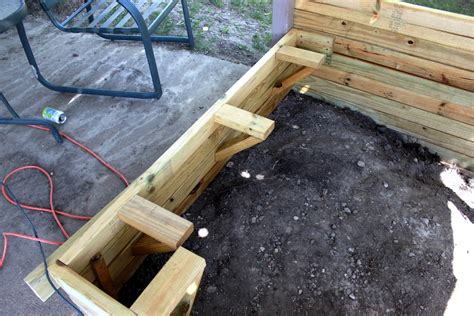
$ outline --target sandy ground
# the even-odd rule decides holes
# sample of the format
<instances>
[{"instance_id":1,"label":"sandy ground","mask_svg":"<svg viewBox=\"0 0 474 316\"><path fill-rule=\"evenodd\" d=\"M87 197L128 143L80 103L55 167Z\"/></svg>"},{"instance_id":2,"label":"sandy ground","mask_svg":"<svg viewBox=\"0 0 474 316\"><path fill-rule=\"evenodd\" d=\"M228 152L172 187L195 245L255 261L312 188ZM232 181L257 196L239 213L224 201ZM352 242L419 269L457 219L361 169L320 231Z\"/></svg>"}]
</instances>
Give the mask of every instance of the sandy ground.
<instances>
[{"instance_id":1,"label":"sandy ground","mask_svg":"<svg viewBox=\"0 0 474 316\"><path fill-rule=\"evenodd\" d=\"M439 315L470 315L473 310L474 273L472 267L474 263L474 182L443 166L425 150L357 113L336 108L308 97L292 94L279 107L273 115L277 128L265 142L252 149L236 155L185 216L195 224L196 230L207 228L209 237L199 238L195 234L183 245L206 259L207 266L193 311L197 315ZM163 254L149 257L121 293L123 302L130 304L156 273L167 258Z\"/></svg>"},{"instance_id":2,"label":"sandy ground","mask_svg":"<svg viewBox=\"0 0 474 316\"><path fill-rule=\"evenodd\" d=\"M24 117L39 117L42 107L49 106L65 111L69 118L62 130L71 134L97 152L125 174L128 179L133 180L149 166L211 105L246 71L248 67L189 52L186 48L178 49L155 44L155 54L165 95L159 100L141 100L61 94L46 89L37 82L26 59L16 32L12 30L0 35L0 88L15 109ZM60 33L42 18L27 18L26 29L39 64L47 78L59 83L145 90L150 87L147 64L140 43L112 42L90 35ZM2 178L9 170L26 165L39 165L52 173L55 186L54 200L57 208L75 213L94 214L123 189L122 183L94 160L70 144L57 145L50 135L22 127L0 126L0 174ZM22 280L41 261L36 244L11 238L7 260L0 272L0 303L2 314L55 315L71 313L55 295L45 304L41 303ZM11 180L11 187L21 201L44 206L48 205L48 187L44 177L36 173L27 171ZM17 210L0 198L0 232L11 231L30 234L30 230ZM36 213L32 215L42 238L62 240L62 236L49 215ZM73 220L62 220L66 228L71 234L83 223ZM46 246L47 253L51 253L55 247ZM0 109L0 115L7 115L5 109Z\"/></svg>"}]
</instances>

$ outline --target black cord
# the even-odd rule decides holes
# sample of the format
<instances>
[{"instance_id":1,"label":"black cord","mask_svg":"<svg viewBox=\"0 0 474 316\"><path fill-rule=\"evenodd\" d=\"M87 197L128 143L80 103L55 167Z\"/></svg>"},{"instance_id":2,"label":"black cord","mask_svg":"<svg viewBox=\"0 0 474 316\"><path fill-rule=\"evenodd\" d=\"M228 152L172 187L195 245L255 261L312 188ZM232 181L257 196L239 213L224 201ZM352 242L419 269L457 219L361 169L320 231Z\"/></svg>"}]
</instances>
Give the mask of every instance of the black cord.
<instances>
[{"instance_id":1,"label":"black cord","mask_svg":"<svg viewBox=\"0 0 474 316\"><path fill-rule=\"evenodd\" d=\"M51 279L48 268L47 260L42 245L42 243L38 241L37 243L39 247L43 262L45 270L45 274L48 281L51 286L54 290L65 302L82 316L84 316L81 310L66 298L54 284ZM0 181L0 183L6 190L8 194L15 203L15 205L22 213L29 223L33 232L34 238L39 238L36 228L25 210L21 205L13 193L9 188L6 183Z\"/></svg>"}]
</instances>

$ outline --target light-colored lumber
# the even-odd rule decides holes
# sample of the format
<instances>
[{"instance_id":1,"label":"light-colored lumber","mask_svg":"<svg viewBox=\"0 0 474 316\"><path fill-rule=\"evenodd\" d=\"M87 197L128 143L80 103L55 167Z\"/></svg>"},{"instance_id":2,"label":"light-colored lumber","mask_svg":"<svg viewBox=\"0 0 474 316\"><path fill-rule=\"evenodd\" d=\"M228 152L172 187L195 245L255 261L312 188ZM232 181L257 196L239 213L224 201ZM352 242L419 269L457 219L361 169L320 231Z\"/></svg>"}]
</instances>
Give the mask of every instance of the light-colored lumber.
<instances>
[{"instance_id":1,"label":"light-colored lumber","mask_svg":"<svg viewBox=\"0 0 474 316\"><path fill-rule=\"evenodd\" d=\"M354 10L364 11L373 14L375 11L381 17L393 20L395 23L416 25L458 35L474 38L474 17L454 13L411 4L395 0L384 0L380 1L380 5L377 5L378 0L364 0L360 1L354 0L304 0L296 2L295 7L301 9L301 6L309 2L318 3L323 3Z\"/></svg>"},{"instance_id":2,"label":"light-colored lumber","mask_svg":"<svg viewBox=\"0 0 474 316\"><path fill-rule=\"evenodd\" d=\"M401 53L394 50L363 42L353 40L338 36L334 37L334 52L384 66L389 67L398 71L410 74L430 80L436 81L448 85L471 91L474 91L474 72L439 63L439 62L427 60L423 58L412 56L405 53ZM298 38L305 37L307 32L303 32Z\"/></svg>"},{"instance_id":3,"label":"light-colored lumber","mask_svg":"<svg viewBox=\"0 0 474 316\"><path fill-rule=\"evenodd\" d=\"M183 244L186 239L191 235L194 227L191 222L153 203L139 196L135 196L128 201L119 211L118 216L124 222L140 231L174 249L176 249Z\"/></svg>"},{"instance_id":4,"label":"light-colored lumber","mask_svg":"<svg viewBox=\"0 0 474 316\"><path fill-rule=\"evenodd\" d=\"M422 95L415 92L361 76L332 67L328 66L323 66L320 70L312 72L314 76L335 82L382 97L402 103L433 113L459 121L470 125L474 125L474 107L467 107L434 98L429 95Z\"/></svg>"},{"instance_id":5,"label":"light-colored lumber","mask_svg":"<svg viewBox=\"0 0 474 316\"><path fill-rule=\"evenodd\" d=\"M282 81L282 82L277 84L277 85L273 90L273 94L278 94L290 88L294 85L299 81L305 78L313 73L314 69L309 67L304 67L287 78Z\"/></svg>"},{"instance_id":6,"label":"light-colored lumber","mask_svg":"<svg viewBox=\"0 0 474 316\"><path fill-rule=\"evenodd\" d=\"M421 26L403 23L402 17L387 18L382 15L377 17L376 22L373 19L374 12L365 11L361 11L339 7L328 4L317 3L306 0L297 0L297 7L302 10L357 23L375 28L402 34L416 38L420 38L458 49L474 52L474 39L470 40L463 36L449 33ZM474 28L474 21L470 27Z\"/></svg>"},{"instance_id":7,"label":"light-colored lumber","mask_svg":"<svg viewBox=\"0 0 474 316\"><path fill-rule=\"evenodd\" d=\"M117 290L112 279L108 268L102 255L102 254L98 253L93 257L91 258L90 263L91 268L95 276L100 288L101 289L110 296L115 299L118 298L117 294Z\"/></svg>"},{"instance_id":8,"label":"light-colored lumber","mask_svg":"<svg viewBox=\"0 0 474 316\"><path fill-rule=\"evenodd\" d=\"M228 104L226 104L219 109L215 114L215 122L222 125L247 134L261 140L265 140L274 128L275 123L271 120Z\"/></svg>"},{"instance_id":9,"label":"light-colored lumber","mask_svg":"<svg viewBox=\"0 0 474 316\"><path fill-rule=\"evenodd\" d=\"M303 30L321 32L330 36L338 36L369 43L433 61L463 69L471 71L474 71L474 65L472 61L474 58L474 52L464 51L438 43L393 32L357 23L350 21L301 10L295 10L295 27Z\"/></svg>"},{"instance_id":10,"label":"light-colored lumber","mask_svg":"<svg viewBox=\"0 0 474 316\"><path fill-rule=\"evenodd\" d=\"M174 251L173 248L161 242L157 241L148 235L144 235L132 245L132 255L145 255L159 253L166 253Z\"/></svg>"},{"instance_id":11,"label":"light-colored lumber","mask_svg":"<svg viewBox=\"0 0 474 316\"><path fill-rule=\"evenodd\" d=\"M172 255L172 256L148 286L129 309L139 315L170 315L186 294L190 295L194 295L198 289L199 285L199 281L206 265L204 259L181 247Z\"/></svg>"},{"instance_id":12,"label":"light-colored lumber","mask_svg":"<svg viewBox=\"0 0 474 316\"><path fill-rule=\"evenodd\" d=\"M99 289L96 286L85 279L65 264L58 261L57 263L50 265L49 271L56 281L69 295L83 312L89 315L136 315L133 312Z\"/></svg>"},{"instance_id":13,"label":"light-colored lumber","mask_svg":"<svg viewBox=\"0 0 474 316\"><path fill-rule=\"evenodd\" d=\"M315 69L319 68L323 64L325 60L325 55L308 50L303 49L291 46L282 46L278 51L276 55L277 59L288 62L297 64L303 66L309 67Z\"/></svg>"},{"instance_id":14,"label":"light-colored lumber","mask_svg":"<svg viewBox=\"0 0 474 316\"><path fill-rule=\"evenodd\" d=\"M301 31L303 30L298 30L296 43L296 47L321 53L323 53L326 57L325 63L330 63L330 58L333 52L333 49L335 37L326 35L320 33Z\"/></svg>"},{"instance_id":15,"label":"light-colored lumber","mask_svg":"<svg viewBox=\"0 0 474 316\"><path fill-rule=\"evenodd\" d=\"M217 161L221 161L235 154L251 147L261 142L262 142L262 140L251 136L246 138L220 150L215 154L215 160Z\"/></svg>"},{"instance_id":16,"label":"light-colored lumber","mask_svg":"<svg viewBox=\"0 0 474 316\"><path fill-rule=\"evenodd\" d=\"M312 89L318 91L322 91L326 94L337 97L344 100L352 100L353 103L360 104L372 109L391 115L402 118L408 121L420 124L427 127L440 131L453 136L452 140L462 139L470 142L474 142L474 127L460 122L412 107L359 90L319 78L315 77L309 77L301 82L302 89Z\"/></svg>"},{"instance_id":17,"label":"light-colored lumber","mask_svg":"<svg viewBox=\"0 0 474 316\"><path fill-rule=\"evenodd\" d=\"M261 93L254 90L268 80L268 86L273 87L276 78L268 79L273 76L277 76L289 66L275 59L275 55L279 48L285 45L296 45L296 31L292 30L272 48L242 77L231 87L223 97L219 100L199 119L151 166L143 174L106 206L91 220L82 227L67 241L48 258L48 264L52 263L59 258L65 263L73 265L75 270L80 271L88 265L88 258L105 248L127 225L117 219L117 212L130 198L137 194L146 198L169 184L176 174L182 171L182 167L196 152L205 141L215 132L217 127L214 121L214 114L221 106L227 103L237 105L242 105L247 110L260 107L262 103L255 99L267 91L265 87ZM54 293L44 275L44 268L40 265L24 279L36 295L44 301ZM183 198L174 200L178 208L192 189L181 189L177 187L175 189L183 193ZM258 96L252 97L256 104L244 103L252 94L258 92ZM194 187L200 180L196 179L193 183ZM205 175L209 170L204 170ZM90 240L95 240L92 245Z\"/></svg>"},{"instance_id":18,"label":"light-colored lumber","mask_svg":"<svg viewBox=\"0 0 474 316\"><path fill-rule=\"evenodd\" d=\"M432 132L438 132L424 126L401 119L372 109L355 103L348 100L344 100L340 98L328 95L321 91L309 89L305 93L321 100L343 108L349 108L370 117L379 124L386 126L403 134L409 135L416 138L418 143L426 147L432 152L438 154L442 160L451 164L455 164L462 168L470 169L474 169L474 157L463 154L456 151L459 147L452 146L453 138L446 134L441 134L433 136ZM449 149L451 146L454 150Z\"/></svg>"},{"instance_id":19,"label":"light-colored lumber","mask_svg":"<svg viewBox=\"0 0 474 316\"><path fill-rule=\"evenodd\" d=\"M388 84L412 91L421 95L427 95L440 100L470 108L474 107L474 96L473 92L467 91L429 80L421 78L398 71L359 60L334 53L332 60L331 67L359 75Z\"/></svg>"}]
</instances>

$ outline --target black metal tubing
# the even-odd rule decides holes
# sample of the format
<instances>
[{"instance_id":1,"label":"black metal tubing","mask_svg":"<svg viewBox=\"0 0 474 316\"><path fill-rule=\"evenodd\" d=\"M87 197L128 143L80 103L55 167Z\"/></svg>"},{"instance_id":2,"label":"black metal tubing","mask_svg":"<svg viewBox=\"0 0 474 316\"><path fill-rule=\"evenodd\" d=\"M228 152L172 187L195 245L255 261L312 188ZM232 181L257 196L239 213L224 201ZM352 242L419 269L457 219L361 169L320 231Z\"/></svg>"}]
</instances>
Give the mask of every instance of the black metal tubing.
<instances>
[{"instance_id":1,"label":"black metal tubing","mask_svg":"<svg viewBox=\"0 0 474 316\"><path fill-rule=\"evenodd\" d=\"M5 97L0 91L0 100L5 106L13 118L0 118L0 125L38 125L43 126L47 128L51 131L52 135L59 144L63 143L63 140L56 127L53 123L46 120L40 119L21 118L11 106Z\"/></svg>"},{"instance_id":2,"label":"black metal tubing","mask_svg":"<svg viewBox=\"0 0 474 316\"><path fill-rule=\"evenodd\" d=\"M90 88L86 88L65 86L61 86L50 83L41 73L37 64L27 37L23 23L17 24L17 29L23 47L29 63L32 67L39 82L49 89L60 92L67 93L83 94L98 95L120 97L141 98L139 99L160 98L162 94L161 86L149 35L148 32L144 34L144 42L146 57L147 57L154 88L154 92L140 92L122 91ZM130 12L136 19L137 24L140 28L144 28L146 32L147 30L144 22L136 8L135 11L131 8L132 12ZM135 17L138 13L138 18Z\"/></svg>"}]
</instances>

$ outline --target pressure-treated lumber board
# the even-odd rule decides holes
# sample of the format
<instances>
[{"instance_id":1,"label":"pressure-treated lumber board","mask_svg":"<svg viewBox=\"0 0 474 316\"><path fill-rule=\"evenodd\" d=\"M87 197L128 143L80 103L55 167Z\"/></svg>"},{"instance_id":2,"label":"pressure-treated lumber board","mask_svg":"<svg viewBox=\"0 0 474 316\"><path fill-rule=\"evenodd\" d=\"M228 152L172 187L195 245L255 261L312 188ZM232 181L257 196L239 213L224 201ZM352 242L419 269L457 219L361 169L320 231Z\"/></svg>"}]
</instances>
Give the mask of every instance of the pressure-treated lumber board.
<instances>
[{"instance_id":1,"label":"pressure-treated lumber board","mask_svg":"<svg viewBox=\"0 0 474 316\"><path fill-rule=\"evenodd\" d=\"M131 249L133 255L145 255L157 253L165 253L172 252L174 249L163 243L158 241L147 235L142 235L139 240L133 244Z\"/></svg>"},{"instance_id":2,"label":"pressure-treated lumber board","mask_svg":"<svg viewBox=\"0 0 474 316\"><path fill-rule=\"evenodd\" d=\"M176 249L183 244L186 239L190 236L194 228L193 223L145 199L139 196L134 196L122 207L118 213L118 217L127 224L174 249Z\"/></svg>"},{"instance_id":3,"label":"pressure-treated lumber board","mask_svg":"<svg viewBox=\"0 0 474 316\"><path fill-rule=\"evenodd\" d=\"M85 279L69 267L63 264L57 263L50 265L49 271L56 281L69 295L77 305L82 310L89 315L136 315L134 313L111 297L99 289L94 285Z\"/></svg>"},{"instance_id":4,"label":"pressure-treated lumber board","mask_svg":"<svg viewBox=\"0 0 474 316\"><path fill-rule=\"evenodd\" d=\"M391 115L402 118L445 133L451 135L454 143L459 139L463 139L473 143L474 139L474 126L459 122L428 112L387 99L365 92L316 77L309 77L301 82L302 88L311 89L318 91L323 91L327 94L333 96L346 100L352 100L355 104L360 104L378 111Z\"/></svg>"},{"instance_id":5,"label":"pressure-treated lumber board","mask_svg":"<svg viewBox=\"0 0 474 316\"><path fill-rule=\"evenodd\" d=\"M249 148L263 141L259 139L254 137L250 136L246 138L224 148L219 150L215 155L215 160L217 161L221 161L239 152Z\"/></svg>"},{"instance_id":6,"label":"pressure-treated lumber board","mask_svg":"<svg viewBox=\"0 0 474 316\"><path fill-rule=\"evenodd\" d=\"M93 272L96 278L100 288L107 294L117 300L117 289L114 284L112 279L108 268L102 255L99 253L90 260L90 265Z\"/></svg>"},{"instance_id":7,"label":"pressure-treated lumber board","mask_svg":"<svg viewBox=\"0 0 474 316\"><path fill-rule=\"evenodd\" d=\"M325 59L325 55L307 50L291 46L282 46L278 51L276 55L277 59L288 62L308 67L315 69L319 68L321 64L323 64Z\"/></svg>"},{"instance_id":8,"label":"pressure-treated lumber board","mask_svg":"<svg viewBox=\"0 0 474 316\"><path fill-rule=\"evenodd\" d=\"M335 37L322 34L322 33L307 32L302 30L298 30L297 33L296 47L297 47L325 54L326 56L326 63L330 63L330 57L333 52L334 41Z\"/></svg>"},{"instance_id":9,"label":"pressure-treated lumber board","mask_svg":"<svg viewBox=\"0 0 474 316\"><path fill-rule=\"evenodd\" d=\"M273 94L278 94L290 88L299 81L305 78L313 73L314 69L309 67L303 67L303 68L299 70L287 78L280 82L282 83L277 83L277 85L273 90Z\"/></svg>"},{"instance_id":10,"label":"pressure-treated lumber board","mask_svg":"<svg viewBox=\"0 0 474 316\"><path fill-rule=\"evenodd\" d=\"M332 60L331 67L356 74L408 90L421 95L427 95L440 100L470 108L474 107L474 93L439 83L428 80L387 68L337 54L334 54Z\"/></svg>"},{"instance_id":11,"label":"pressure-treated lumber board","mask_svg":"<svg viewBox=\"0 0 474 316\"><path fill-rule=\"evenodd\" d=\"M214 113L223 105L227 103L236 105L240 105L270 74L274 73L279 76L278 68L283 64L275 58L276 51L283 45L296 45L296 31L292 30L285 36L271 49L242 77L228 90L224 97L219 100L199 119L146 171L125 190L114 199L61 246L47 259L49 265L59 258L64 262L71 265L75 270L80 271L86 267L91 256L105 248L108 243L127 226L117 219L117 211L132 197L137 194L146 198L153 192L163 187L171 180L184 164L216 129L218 124L214 123ZM53 291L46 280L43 267L40 265L24 279L37 295L44 301L52 295ZM177 200L176 204L181 205L182 201ZM91 246L91 239L95 241Z\"/></svg>"},{"instance_id":12,"label":"pressure-treated lumber board","mask_svg":"<svg viewBox=\"0 0 474 316\"><path fill-rule=\"evenodd\" d=\"M379 16L374 23L372 19L374 12L353 10L327 4L317 3L306 0L297 0L296 7L301 10L315 13L357 23L375 28L402 34L409 36L426 40L455 48L460 50L464 50L474 52L474 39L470 39L462 36L407 23L402 23L398 20ZM470 26L474 29L474 21Z\"/></svg>"},{"instance_id":13,"label":"pressure-treated lumber board","mask_svg":"<svg viewBox=\"0 0 474 316\"><path fill-rule=\"evenodd\" d=\"M272 131L275 125L274 121L247 111L241 109L232 105L226 104L219 109L215 114L215 122L230 128L247 134L264 141Z\"/></svg>"},{"instance_id":14,"label":"pressure-treated lumber board","mask_svg":"<svg viewBox=\"0 0 474 316\"><path fill-rule=\"evenodd\" d=\"M455 87L471 91L474 91L474 72L465 70L436 62L413 56L390 49L371 44L336 36L334 39L334 52L374 63L395 69L399 71L414 75ZM307 31L298 36L298 38L307 36Z\"/></svg>"},{"instance_id":15,"label":"pressure-treated lumber board","mask_svg":"<svg viewBox=\"0 0 474 316\"><path fill-rule=\"evenodd\" d=\"M172 255L172 256L148 286L129 309L139 315L170 315L171 313L186 294L193 295L197 290L199 285L198 283L206 265L204 259L181 247Z\"/></svg>"},{"instance_id":16,"label":"pressure-treated lumber board","mask_svg":"<svg viewBox=\"0 0 474 316\"><path fill-rule=\"evenodd\" d=\"M463 69L473 71L474 67L472 60L474 60L474 52L462 51L458 49L430 41L376 28L369 26L345 20L300 10L295 10L295 27L303 30L321 32L331 35L341 36L347 38L377 45L433 61Z\"/></svg>"},{"instance_id":17,"label":"pressure-treated lumber board","mask_svg":"<svg viewBox=\"0 0 474 316\"><path fill-rule=\"evenodd\" d=\"M474 25L474 17L434 9L407 3L395 0L384 0L380 1L374 0L353 1L343 0L307 0L296 2L295 7L300 9L299 5L311 2L328 4L344 8L368 12L372 14L377 11L378 16L394 20L394 24L409 24L416 25L441 31L473 38L474 34L473 23ZM380 5L376 5L378 1Z\"/></svg>"},{"instance_id":18,"label":"pressure-treated lumber board","mask_svg":"<svg viewBox=\"0 0 474 316\"><path fill-rule=\"evenodd\" d=\"M421 95L406 89L401 88L355 74L337 69L329 66L323 66L320 70L312 72L314 76L335 82L382 97L402 103L433 113L459 121L470 125L474 125L474 106L470 107L465 107L442 100L436 99L428 95Z\"/></svg>"},{"instance_id":19,"label":"pressure-treated lumber board","mask_svg":"<svg viewBox=\"0 0 474 316\"><path fill-rule=\"evenodd\" d=\"M433 133L441 133L436 131L415 123L410 122L360 105L355 103L350 100L344 100L338 97L331 96L323 92L310 89L304 89L306 94L310 95L315 98L343 108L349 108L370 117L379 124L386 126L403 134L409 135L416 138L419 144L426 147L432 152L438 154L443 161L455 164L462 168L474 170L474 158L455 151L448 149L452 144L452 139L448 134L440 135L436 135L437 139L433 139Z\"/></svg>"}]
</instances>

